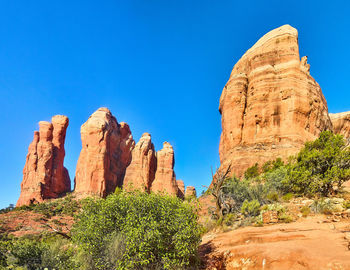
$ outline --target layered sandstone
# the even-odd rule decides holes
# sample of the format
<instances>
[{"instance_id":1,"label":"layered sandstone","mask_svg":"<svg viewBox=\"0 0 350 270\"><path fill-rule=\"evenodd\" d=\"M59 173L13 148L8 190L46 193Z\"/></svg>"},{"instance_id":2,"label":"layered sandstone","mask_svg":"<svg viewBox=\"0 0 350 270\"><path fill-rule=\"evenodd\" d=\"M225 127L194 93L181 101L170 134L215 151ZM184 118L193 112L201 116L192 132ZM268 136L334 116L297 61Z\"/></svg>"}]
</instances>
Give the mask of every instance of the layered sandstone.
<instances>
[{"instance_id":1,"label":"layered sandstone","mask_svg":"<svg viewBox=\"0 0 350 270\"><path fill-rule=\"evenodd\" d=\"M131 152L134 146L134 141L131 134L129 126L125 123L119 124L108 108L100 108L90 116L90 118L82 125L81 130L82 149L77 164L75 180L75 193L79 196L98 195L96 196L104 197L113 192L117 186L121 187L125 171L131 160Z\"/></svg>"},{"instance_id":2,"label":"layered sandstone","mask_svg":"<svg viewBox=\"0 0 350 270\"><path fill-rule=\"evenodd\" d=\"M246 169L256 163L261 164L269 160L279 157L285 158L298 152L305 142L316 138L322 130L332 129L332 124L328 115L327 103L318 84L310 75L306 56L300 59L299 52L297 30L287 24L266 34L250 49L244 54L234 67L229 79L223 90L220 100L219 110L222 116L222 131L219 150L221 165L220 170L225 170L231 164L231 173L241 176Z\"/></svg>"},{"instance_id":3,"label":"layered sandstone","mask_svg":"<svg viewBox=\"0 0 350 270\"><path fill-rule=\"evenodd\" d=\"M343 138L349 139L350 137L350 112L342 112L344 113L329 114L331 120L333 125L333 129L334 133L343 135L345 137Z\"/></svg>"},{"instance_id":4,"label":"layered sandstone","mask_svg":"<svg viewBox=\"0 0 350 270\"><path fill-rule=\"evenodd\" d=\"M65 154L64 143L65 142L66 130L68 126L68 119L66 116L59 115L52 117L52 123L44 121L39 122L39 132L35 130L33 140L29 147L25 165L23 171L23 179L21 185L21 193L16 206L27 205L34 203L39 203L47 199L60 197L71 190L70 178L67 169L63 166Z\"/></svg>"},{"instance_id":5,"label":"layered sandstone","mask_svg":"<svg viewBox=\"0 0 350 270\"><path fill-rule=\"evenodd\" d=\"M176 177L174 171L174 151L172 146L168 142L164 142L163 149L157 152L157 168L154 180L151 187L151 192L165 192L171 195L175 195L176 196L178 192L178 188L176 182Z\"/></svg>"},{"instance_id":6,"label":"layered sandstone","mask_svg":"<svg viewBox=\"0 0 350 270\"><path fill-rule=\"evenodd\" d=\"M157 166L156 153L153 144L151 140L151 135L148 133L144 133L135 147L132 151L131 156L131 164L127 167L123 183L123 188L130 191L135 189L148 192L150 191L151 185L154 180Z\"/></svg>"}]
</instances>

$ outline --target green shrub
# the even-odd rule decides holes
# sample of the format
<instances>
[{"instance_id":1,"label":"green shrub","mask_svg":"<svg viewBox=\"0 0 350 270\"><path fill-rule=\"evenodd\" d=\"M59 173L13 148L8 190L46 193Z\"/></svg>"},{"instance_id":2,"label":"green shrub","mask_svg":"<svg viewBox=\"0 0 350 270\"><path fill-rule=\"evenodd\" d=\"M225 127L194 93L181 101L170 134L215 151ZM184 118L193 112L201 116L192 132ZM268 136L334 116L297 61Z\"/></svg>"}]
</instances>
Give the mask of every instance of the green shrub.
<instances>
[{"instance_id":1,"label":"green shrub","mask_svg":"<svg viewBox=\"0 0 350 270\"><path fill-rule=\"evenodd\" d=\"M301 212L303 217L307 217L310 213L311 211L309 207L307 206L303 206L300 211Z\"/></svg>"},{"instance_id":2,"label":"green shrub","mask_svg":"<svg viewBox=\"0 0 350 270\"><path fill-rule=\"evenodd\" d=\"M278 218L279 220L285 223L289 223L293 221L293 218L285 212L284 212L282 213L278 216Z\"/></svg>"},{"instance_id":3,"label":"green shrub","mask_svg":"<svg viewBox=\"0 0 350 270\"><path fill-rule=\"evenodd\" d=\"M282 196L282 200L286 202L290 201L294 196L294 194L292 193L286 193L286 194Z\"/></svg>"},{"instance_id":4,"label":"green shrub","mask_svg":"<svg viewBox=\"0 0 350 270\"><path fill-rule=\"evenodd\" d=\"M255 216L259 215L260 211L260 204L258 200L253 200L251 201L245 200L242 205L241 209L241 213L245 215L246 216Z\"/></svg>"},{"instance_id":5,"label":"green shrub","mask_svg":"<svg viewBox=\"0 0 350 270\"><path fill-rule=\"evenodd\" d=\"M307 142L304 147L299 153L295 162L291 165L289 173L288 182L289 187L294 193L312 196L319 194L323 196L327 196L335 192L334 186L340 188L343 183L350 178L350 151L345 146L345 139L340 135L335 135L329 131L325 131L320 134L320 137L313 142Z\"/></svg>"},{"instance_id":6,"label":"green shrub","mask_svg":"<svg viewBox=\"0 0 350 270\"><path fill-rule=\"evenodd\" d=\"M345 200L347 201L344 201L343 206L345 209L349 209L350 207L350 201L349 200Z\"/></svg>"},{"instance_id":7,"label":"green shrub","mask_svg":"<svg viewBox=\"0 0 350 270\"><path fill-rule=\"evenodd\" d=\"M9 264L17 266L22 266L29 270L33 270L40 269L42 261L43 246L41 242L28 239L21 239L12 242L9 252L7 260Z\"/></svg>"},{"instance_id":8,"label":"green shrub","mask_svg":"<svg viewBox=\"0 0 350 270\"><path fill-rule=\"evenodd\" d=\"M226 197L231 199L235 203L232 210L238 212L241 210L242 205L245 200L250 201L257 200L260 204L264 204L268 202L267 195L269 192L266 185L248 180L244 180L246 179L241 180L235 177L227 180L222 188L222 190Z\"/></svg>"},{"instance_id":9,"label":"green shrub","mask_svg":"<svg viewBox=\"0 0 350 270\"><path fill-rule=\"evenodd\" d=\"M111 195L104 199L89 199L84 202L83 210L78 216L72 231L73 241L78 245L81 252L89 256L92 263L96 269L154 269L158 268L167 269L180 269L196 263L197 249L200 242L201 228L197 222L197 217L190 204L173 197L135 192L131 193L120 192Z\"/></svg>"},{"instance_id":10,"label":"green shrub","mask_svg":"<svg viewBox=\"0 0 350 270\"><path fill-rule=\"evenodd\" d=\"M272 191L273 192L269 192L267 195L267 199L272 202L277 202L279 199L279 195L276 191Z\"/></svg>"},{"instance_id":11,"label":"green shrub","mask_svg":"<svg viewBox=\"0 0 350 270\"><path fill-rule=\"evenodd\" d=\"M330 214L332 214L333 210L333 206L331 200L319 199L321 200L316 200L310 205L310 209L315 213Z\"/></svg>"},{"instance_id":12,"label":"green shrub","mask_svg":"<svg viewBox=\"0 0 350 270\"><path fill-rule=\"evenodd\" d=\"M259 176L259 167L257 162L256 164L250 167L245 171L244 176L245 179L249 179Z\"/></svg>"},{"instance_id":13,"label":"green shrub","mask_svg":"<svg viewBox=\"0 0 350 270\"><path fill-rule=\"evenodd\" d=\"M75 250L70 241L66 239L58 238L54 238L48 240L42 244L43 248L41 258L42 264L41 262L42 267L50 269L57 269L64 270L77 269L77 265L75 264L74 259Z\"/></svg>"}]
</instances>

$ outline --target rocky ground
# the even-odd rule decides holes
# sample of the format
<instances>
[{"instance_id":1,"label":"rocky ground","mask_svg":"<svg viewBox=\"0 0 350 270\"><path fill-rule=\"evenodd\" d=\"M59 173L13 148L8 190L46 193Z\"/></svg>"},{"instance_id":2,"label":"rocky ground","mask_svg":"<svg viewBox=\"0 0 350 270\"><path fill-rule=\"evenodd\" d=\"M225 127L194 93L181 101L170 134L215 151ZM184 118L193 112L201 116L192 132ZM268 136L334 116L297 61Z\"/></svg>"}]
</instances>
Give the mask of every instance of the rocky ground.
<instances>
[{"instance_id":1,"label":"rocky ground","mask_svg":"<svg viewBox=\"0 0 350 270\"><path fill-rule=\"evenodd\" d=\"M47 232L57 232L68 233L73 223L73 217L69 216L59 216L47 217L42 214L24 210L19 211L13 211L6 213L0 215L0 233L5 232L13 235L19 237L26 235L38 235Z\"/></svg>"},{"instance_id":2,"label":"rocky ground","mask_svg":"<svg viewBox=\"0 0 350 270\"><path fill-rule=\"evenodd\" d=\"M203 236L203 241L201 245L200 251L206 263L205 269L225 269L229 270L238 269L313 269L317 270L326 269L350 269L350 253L349 249L350 231L350 219L334 220L324 215L317 215L304 218L300 218L296 222L285 224L264 225L264 227L255 227L251 226L227 232L210 232Z\"/></svg>"}]
</instances>

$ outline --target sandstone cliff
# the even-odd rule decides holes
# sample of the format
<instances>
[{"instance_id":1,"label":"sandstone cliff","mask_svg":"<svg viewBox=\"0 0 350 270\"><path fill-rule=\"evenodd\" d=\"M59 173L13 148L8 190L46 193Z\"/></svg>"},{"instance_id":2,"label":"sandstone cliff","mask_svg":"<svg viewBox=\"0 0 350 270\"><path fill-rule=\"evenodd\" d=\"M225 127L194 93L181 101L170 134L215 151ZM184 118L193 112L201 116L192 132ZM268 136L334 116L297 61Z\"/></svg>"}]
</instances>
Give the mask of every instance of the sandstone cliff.
<instances>
[{"instance_id":1,"label":"sandstone cliff","mask_svg":"<svg viewBox=\"0 0 350 270\"><path fill-rule=\"evenodd\" d=\"M343 138L349 139L350 137L350 112L342 112L344 113L329 114L331 120L333 125L333 129L334 133L343 135L345 137Z\"/></svg>"},{"instance_id":2,"label":"sandstone cliff","mask_svg":"<svg viewBox=\"0 0 350 270\"><path fill-rule=\"evenodd\" d=\"M117 186L127 190L139 190L149 192L164 192L184 199L185 187L183 181L176 181L174 169L174 151L171 145L165 142L162 150L156 152L149 133L144 133L136 146L129 127L125 122L118 123L116 119L107 108L100 108L90 116L88 120L81 126L82 149L78 160L76 169L74 193L79 198L90 196L104 197L115 191ZM66 131L68 124L68 117L57 115L52 118L52 123L46 122L39 122L40 129L34 133L34 138L29 147L26 163L23 172L23 180L21 186L21 193L17 206L41 202L46 199L60 197L70 190L71 185L67 169L63 166L65 151L64 146Z\"/></svg>"},{"instance_id":3,"label":"sandstone cliff","mask_svg":"<svg viewBox=\"0 0 350 270\"><path fill-rule=\"evenodd\" d=\"M299 52L297 30L287 24L266 34L250 49L244 54L234 67L229 79L223 90L220 100L219 110L222 116L222 131L219 150L221 163L220 170L225 170L231 163L232 173L241 176L246 169L256 163L261 164L269 160L279 157L285 158L298 152L305 142L316 138L320 132L326 129L332 129L332 124L328 115L327 103L318 84L310 75L306 56L300 59Z\"/></svg>"},{"instance_id":4,"label":"sandstone cliff","mask_svg":"<svg viewBox=\"0 0 350 270\"><path fill-rule=\"evenodd\" d=\"M65 153L64 145L67 126L68 128L68 119L66 116L59 115L52 117L52 123L43 121L39 122L39 132L35 131L33 140L29 147L25 165L23 171L23 179L21 185L21 193L16 206L27 205L34 203L39 203L46 199L57 198L63 195L71 190L71 185L68 172L63 165Z\"/></svg>"},{"instance_id":5,"label":"sandstone cliff","mask_svg":"<svg viewBox=\"0 0 350 270\"><path fill-rule=\"evenodd\" d=\"M126 168L129 164L131 160L131 153L134 143L130 130L127 124L123 123L119 124L108 108L100 108L90 116L90 118L82 125L81 129L82 149L77 164L75 180L75 193L79 196L97 195L103 197L114 191L117 186L121 187Z\"/></svg>"}]
</instances>

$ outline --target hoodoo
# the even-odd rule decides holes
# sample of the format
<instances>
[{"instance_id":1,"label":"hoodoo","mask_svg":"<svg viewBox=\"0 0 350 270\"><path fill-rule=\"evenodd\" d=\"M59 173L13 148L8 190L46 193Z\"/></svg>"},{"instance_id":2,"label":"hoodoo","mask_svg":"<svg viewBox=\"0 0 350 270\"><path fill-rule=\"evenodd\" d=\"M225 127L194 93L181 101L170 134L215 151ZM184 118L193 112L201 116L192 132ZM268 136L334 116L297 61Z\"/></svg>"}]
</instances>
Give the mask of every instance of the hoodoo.
<instances>
[{"instance_id":1,"label":"hoodoo","mask_svg":"<svg viewBox=\"0 0 350 270\"><path fill-rule=\"evenodd\" d=\"M21 193L16 206L28 205L32 203L40 203L46 199L57 198L63 195L71 190L71 185L69 175L67 169L63 166L65 154L64 143L65 141L66 131L69 122L67 116L57 115L52 118L52 123L44 121L39 122L39 131L34 131L34 138L28 149L28 152L25 165L23 171L23 179L21 185Z\"/></svg>"},{"instance_id":2,"label":"hoodoo","mask_svg":"<svg viewBox=\"0 0 350 270\"><path fill-rule=\"evenodd\" d=\"M174 151L172 146L168 142L164 142L163 149L157 152L157 168L154 181L151 187L151 191L156 192L166 192L172 195L178 195L178 188L176 182L176 177L174 171L174 162L175 164L174 155Z\"/></svg>"},{"instance_id":3,"label":"hoodoo","mask_svg":"<svg viewBox=\"0 0 350 270\"><path fill-rule=\"evenodd\" d=\"M79 197L83 197L91 195L95 195L103 197L113 192L117 186L122 186L124 175L127 167L130 163L131 159L131 153L134 143L129 127L126 123L119 124L108 108L100 108L90 116L90 118L82 125L81 129L82 149L77 164L75 180L75 192Z\"/></svg>"},{"instance_id":4,"label":"hoodoo","mask_svg":"<svg viewBox=\"0 0 350 270\"><path fill-rule=\"evenodd\" d=\"M132 151L132 157L130 165L127 167L125 176L123 186L126 190L133 190L135 189L150 192L151 185L154 180L156 171L157 163L154 146L151 140L151 135L148 133L144 133L135 147Z\"/></svg>"},{"instance_id":5,"label":"hoodoo","mask_svg":"<svg viewBox=\"0 0 350 270\"><path fill-rule=\"evenodd\" d=\"M298 43L298 33L296 29L288 25L284 25L264 35L253 47L249 49L235 65L229 79L224 88L220 100L219 110L222 116L222 131L219 150L221 163L220 170L225 170L230 164L233 175L241 176L246 169L256 163L260 164L278 157L286 158L298 152L306 141L314 140L322 130L332 129L332 123L328 115L327 103L318 84L309 73L310 67L305 56L300 59Z\"/></svg>"}]
</instances>

